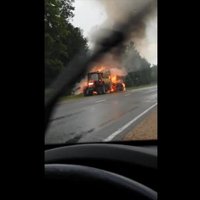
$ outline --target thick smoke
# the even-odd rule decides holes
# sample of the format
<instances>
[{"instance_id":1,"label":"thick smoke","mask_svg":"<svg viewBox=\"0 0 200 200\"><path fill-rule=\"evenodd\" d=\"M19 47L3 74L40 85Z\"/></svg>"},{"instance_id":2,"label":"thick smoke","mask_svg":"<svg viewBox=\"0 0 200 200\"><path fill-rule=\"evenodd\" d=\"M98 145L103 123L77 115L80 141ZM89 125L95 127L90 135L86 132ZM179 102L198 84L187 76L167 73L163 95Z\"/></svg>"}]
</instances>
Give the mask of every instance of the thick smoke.
<instances>
[{"instance_id":1,"label":"thick smoke","mask_svg":"<svg viewBox=\"0 0 200 200\"><path fill-rule=\"evenodd\" d=\"M122 64L122 59L120 58L120 54L115 49L109 53L107 53L104 57L97 61L92 63L90 67L90 71L93 72L99 71L100 70L104 71L109 70L113 75L118 76L126 76L127 74L127 70ZM78 94L82 93L84 88L87 84L87 76L86 76L78 83L76 85L74 89L74 94Z\"/></svg>"},{"instance_id":2,"label":"thick smoke","mask_svg":"<svg viewBox=\"0 0 200 200\"><path fill-rule=\"evenodd\" d=\"M114 49L106 55L91 66L91 68L95 66L106 66L111 69L115 69L122 74L125 75L130 71L137 71L142 67L142 63L144 60L140 58L143 57L150 63L157 64L156 60L151 58L157 57L157 34L155 30L157 27L152 27L152 25L155 26L157 18L157 0L98 0L104 7L107 14L107 19L101 28L95 31L91 36L90 40L95 44L93 48L98 47L98 41L101 41L101 37L102 38L110 32L108 31L116 30L126 32L126 39L123 45ZM134 41L134 48L124 57L125 47L130 41ZM76 88L82 88L86 83L86 78L76 85ZM122 25L128 22L130 26L124 26L128 29L124 30L121 29ZM81 90L76 90L79 92Z\"/></svg>"},{"instance_id":3,"label":"thick smoke","mask_svg":"<svg viewBox=\"0 0 200 200\"><path fill-rule=\"evenodd\" d=\"M113 29L117 29L121 24L129 22L131 25L127 32L127 38L126 42L133 41L136 49L138 50L141 56L146 58L150 63L157 64L157 6L157 0L98 0L104 7L107 15L107 19L104 24L102 32L100 29L96 31L91 35L93 41L98 41L99 38L106 34L105 30Z\"/></svg>"}]
</instances>

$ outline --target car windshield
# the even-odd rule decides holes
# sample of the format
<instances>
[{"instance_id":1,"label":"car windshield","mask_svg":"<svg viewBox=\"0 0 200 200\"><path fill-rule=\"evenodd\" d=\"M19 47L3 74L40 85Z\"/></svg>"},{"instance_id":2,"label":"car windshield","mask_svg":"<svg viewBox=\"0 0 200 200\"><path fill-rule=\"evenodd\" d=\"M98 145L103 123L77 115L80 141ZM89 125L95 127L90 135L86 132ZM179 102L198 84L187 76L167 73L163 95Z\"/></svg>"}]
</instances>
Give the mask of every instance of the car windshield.
<instances>
[{"instance_id":1,"label":"car windshield","mask_svg":"<svg viewBox=\"0 0 200 200\"><path fill-rule=\"evenodd\" d=\"M89 80L93 80L98 81L99 79L99 75L96 73L97 74L93 73L91 75L90 73L88 78Z\"/></svg>"},{"instance_id":2,"label":"car windshield","mask_svg":"<svg viewBox=\"0 0 200 200\"><path fill-rule=\"evenodd\" d=\"M57 144L95 142L150 140L157 140L157 4L155 0L45 0L45 14L44 18L45 28L45 118L46 125L45 138L45 144ZM100 76L97 74L100 73L102 78L98 81ZM89 80L95 80L95 83Z\"/></svg>"}]
</instances>

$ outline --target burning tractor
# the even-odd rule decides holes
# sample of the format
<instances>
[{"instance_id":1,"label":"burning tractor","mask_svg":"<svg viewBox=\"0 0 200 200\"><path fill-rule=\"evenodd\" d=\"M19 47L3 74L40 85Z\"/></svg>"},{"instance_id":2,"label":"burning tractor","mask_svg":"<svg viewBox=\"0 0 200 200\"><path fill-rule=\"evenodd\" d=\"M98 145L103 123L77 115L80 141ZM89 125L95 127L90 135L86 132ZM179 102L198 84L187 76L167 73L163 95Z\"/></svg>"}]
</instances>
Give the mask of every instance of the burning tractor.
<instances>
[{"instance_id":1,"label":"burning tractor","mask_svg":"<svg viewBox=\"0 0 200 200\"><path fill-rule=\"evenodd\" d=\"M104 94L110 92L125 91L125 85L123 82L123 78L119 76L113 76L110 71L100 72L101 71L97 71L95 72L89 72L87 75L87 85L84 89L83 94L84 92L84 96L87 96L95 94Z\"/></svg>"}]
</instances>

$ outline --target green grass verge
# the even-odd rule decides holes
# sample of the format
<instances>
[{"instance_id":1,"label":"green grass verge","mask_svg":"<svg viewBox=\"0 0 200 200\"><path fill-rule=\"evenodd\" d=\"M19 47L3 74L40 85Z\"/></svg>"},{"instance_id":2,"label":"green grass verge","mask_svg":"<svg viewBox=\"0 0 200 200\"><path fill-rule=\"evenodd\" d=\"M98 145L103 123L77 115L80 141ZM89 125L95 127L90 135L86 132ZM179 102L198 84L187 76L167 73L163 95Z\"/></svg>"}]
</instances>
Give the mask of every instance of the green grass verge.
<instances>
[{"instance_id":1,"label":"green grass verge","mask_svg":"<svg viewBox=\"0 0 200 200\"><path fill-rule=\"evenodd\" d=\"M59 101L73 100L82 98L83 97L85 96L82 94L77 94L79 95L74 95L64 96L59 99Z\"/></svg>"},{"instance_id":2,"label":"green grass verge","mask_svg":"<svg viewBox=\"0 0 200 200\"><path fill-rule=\"evenodd\" d=\"M150 87L156 85L154 86L158 85L155 83L151 83L153 84L149 84L137 86L126 87L127 90L137 89L141 88Z\"/></svg>"},{"instance_id":3,"label":"green grass verge","mask_svg":"<svg viewBox=\"0 0 200 200\"><path fill-rule=\"evenodd\" d=\"M80 99L81 98L85 96L82 94L77 94L79 95L74 95L64 96L59 99L59 102L63 101L72 100ZM129 90L141 88L152 86L156 85L158 84L155 83L151 84L137 86L127 87L127 90Z\"/></svg>"}]
</instances>

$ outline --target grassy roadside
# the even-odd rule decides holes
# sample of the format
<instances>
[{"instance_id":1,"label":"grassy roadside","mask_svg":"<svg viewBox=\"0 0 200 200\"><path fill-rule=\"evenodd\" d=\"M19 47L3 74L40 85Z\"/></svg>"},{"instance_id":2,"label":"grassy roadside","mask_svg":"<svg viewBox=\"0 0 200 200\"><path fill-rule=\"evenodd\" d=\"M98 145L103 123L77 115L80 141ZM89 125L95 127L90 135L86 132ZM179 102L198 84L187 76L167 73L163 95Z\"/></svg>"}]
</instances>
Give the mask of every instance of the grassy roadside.
<instances>
[{"instance_id":1,"label":"grassy roadside","mask_svg":"<svg viewBox=\"0 0 200 200\"><path fill-rule=\"evenodd\" d=\"M77 94L79 95L74 95L64 96L59 99L59 102L70 100L74 100L79 99L84 97L84 95L82 94ZM156 85L155 82L154 84L150 84L138 86L128 87L127 90L137 89L142 88L148 87Z\"/></svg>"},{"instance_id":2,"label":"grassy roadside","mask_svg":"<svg viewBox=\"0 0 200 200\"><path fill-rule=\"evenodd\" d=\"M59 101L73 100L79 99L85 96L82 94L77 94L79 95L74 95L64 96L59 99Z\"/></svg>"},{"instance_id":3,"label":"grassy roadside","mask_svg":"<svg viewBox=\"0 0 200 200\"><path fill-rule=\"evenodd\" d=\"M128 88L125 89L129 90L142 88L154 86L158 85L155 83L151 83L153 84L149 84L137 86L126 87Z\"/></svg>"}]
</instances>

